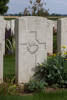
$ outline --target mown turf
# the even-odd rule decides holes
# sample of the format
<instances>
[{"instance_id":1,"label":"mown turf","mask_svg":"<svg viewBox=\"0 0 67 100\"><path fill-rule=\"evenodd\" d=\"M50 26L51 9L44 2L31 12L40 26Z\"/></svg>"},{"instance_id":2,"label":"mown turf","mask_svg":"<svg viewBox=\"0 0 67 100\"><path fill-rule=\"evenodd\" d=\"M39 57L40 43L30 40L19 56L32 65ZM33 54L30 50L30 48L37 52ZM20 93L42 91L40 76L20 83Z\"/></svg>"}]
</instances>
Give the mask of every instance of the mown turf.
<instances>
[{"instance_id":1,"label":"mown turf","mask_svg":"<svg viewBox=\"0 0 67 100\"><path fill-rule=\"evenodd\" d=\"M53 52L56 53L57 51L57 35L54 35L53 42Z\"/></svg>"},{"instance_id":2,"label":"mown turf","mask_svg":"<svg viewBox=\"0 0 67 100\"><path fill-rule=\"evenodd\" d=\"M5 96L0 96L0 100L67 100L67 91L58 91L60 92L52 93L38 93L37 95L37 93L33 95L25 96L27 95L23 96L16 96L18 95L14 96L9 95Z\"/></svg>"},{"instance_id":3,"label":"mown turf","mask_svg":"<svg viewBox=\"0 0 67 100\"><path fill-rule=\"evenodd\" d=\"M4 56L4 72L3 70L4 74L4 77L7 77L9 74L9 76L13 76L15 73L15 56L11 55L13 56L9 55L6 55L8 56Z\"/></svg>"}]
</instances>

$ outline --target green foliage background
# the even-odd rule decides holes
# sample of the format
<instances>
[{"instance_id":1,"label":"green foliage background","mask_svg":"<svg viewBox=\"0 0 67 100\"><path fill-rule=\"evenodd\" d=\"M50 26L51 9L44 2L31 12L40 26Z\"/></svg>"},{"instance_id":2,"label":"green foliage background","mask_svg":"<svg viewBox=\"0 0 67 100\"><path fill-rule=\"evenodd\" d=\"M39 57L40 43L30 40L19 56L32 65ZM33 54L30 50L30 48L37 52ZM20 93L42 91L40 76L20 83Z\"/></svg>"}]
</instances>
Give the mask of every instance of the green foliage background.
<instances>
[{"instance_id":1,"label":"green foliage background","mask_svg":"<svg viewBox=\"0 0 67 100\"><path fill-rule=\"evenodd\" d=\"M0 0L0 14L3 15L7 12L8 8L7 4L9 3L9 0Z\"/></svg>"}]
</instances>

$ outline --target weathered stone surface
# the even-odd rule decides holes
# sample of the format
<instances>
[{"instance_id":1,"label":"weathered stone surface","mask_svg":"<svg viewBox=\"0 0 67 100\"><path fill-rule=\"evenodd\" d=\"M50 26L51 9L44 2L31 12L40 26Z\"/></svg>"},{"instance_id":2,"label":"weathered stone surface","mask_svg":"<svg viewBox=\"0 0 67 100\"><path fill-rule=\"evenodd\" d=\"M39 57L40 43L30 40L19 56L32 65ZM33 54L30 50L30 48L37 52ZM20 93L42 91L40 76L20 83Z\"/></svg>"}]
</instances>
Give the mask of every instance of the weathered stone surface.
<instances>
[{"instance_id":1,"label":"weathered stone surface","mask_svg":"<svg viewBox=\"0 0 67 100\"><path fill-rule=\"evenodd\" d=\"M0 17L0 83L4 82L3 81L3 60L4 48L5 39L3 38L5 38L5 34L3 33L5 33L4 26L4 21L3 17Z\"/></svg>"},{"instance_id":2,"label":"weathered stone surface","mask_svg":"<svg viewBox=\"0 0 67 100\"><path fill-rule=\"evenodd\" d=\"M0 44L0 83L4 82L3 81L3 47L1 42Z\"/></svg>"},{"instance_id":3,"label":"weathered stone surface","mask_svg":"<svg viewBox=\"0 0 67 100\"><path fill-rule=\"evenodd\" d=\"M12 34L15 34L15 20L11 20L11 30Z\"/></svg>"},{"instance_id":4,"label":"weathered stone surface","mask_svg":"<svg viewBox=\"0 0 67 100\"><path fill-rule=\"evenodd\" d=\"M46 24L47 24L46 30L47 28L46 32L45 36L47 37L43 39L47 40L46 41L47 47L47 53L52 54L53 52L53 21L49 20L48 19ZM45 28L44 29L45 31ZM47 34L47 35L46 36L46 34Z\"/></svg>"},{"instance_id":5,"label":"weathered stone surface","mask_svg":"<svg viewBox=\"0 0 67 100\"><path fill-rule=\"evenodd\" d=\"M47 35L51 32L47 29L52 30L50 29L49 28L50 26L49 27L50 22L49 21L48 22L46 18L38 17L23 17L18 19L17 18L15 25L16 41L16 76L19 84L22 83L28 82L32 76L33 76L35 67L38 63L42 63L43 61L47 59L47 48L46 44L47 40L46 41L47 37ZM48 38L50 38L49 36Z\"/></svg>"},{"instance_id":6,"label":"weathered stone surface","mask_svg":"<svg viewBox=\"0 0 67 100\"><path fill-rule=\"evenodd\" d=\"M53 26L57 31L57 21L51 21L53 22Z\"/></svg>"},{"instance_id":7,"label":"weathered stone surface","mask_svg":"<svg viewBox=\"0 0 67 100\"><path fill-rule=\"evenodd\" d=\"M59 19L58 22L58 28L57 41L58 48L58 52L62 52L63 50L63 48L61 47L66 46L65 51L67 50L67 18L61 18L63 19Z\"/></svg>"},{"instance_id":8,"label":"weathered stone surface","mask_svg":"<svg viewBox=\"0 0 67 100\"><path fill-rule=\"evenodd\" d=\"M6 20L5 23L6 21L6 27L8 31L11 27L10 21L11 23L11 21Z\"/></svg>"}]
</instances>

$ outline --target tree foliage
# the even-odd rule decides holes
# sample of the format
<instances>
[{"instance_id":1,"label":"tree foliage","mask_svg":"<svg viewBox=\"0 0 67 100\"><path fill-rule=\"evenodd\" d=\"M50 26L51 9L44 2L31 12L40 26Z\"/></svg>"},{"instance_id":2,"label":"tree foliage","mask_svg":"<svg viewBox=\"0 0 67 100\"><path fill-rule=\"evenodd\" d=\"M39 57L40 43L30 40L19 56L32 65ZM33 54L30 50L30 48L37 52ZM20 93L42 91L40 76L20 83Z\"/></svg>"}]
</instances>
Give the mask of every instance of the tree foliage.
<instances>
[{"instance_id":1,"label":"tree foliage","mask_svg":"<svg viewBox=\"0 0 67 100\"><path fill-rule=\"evenodd\" d=\"M40 0L30 0L30 7L29 5L27 9L26 7L23 14L26 16L26 15L39 16L45 16L49 15L48 10L46 8L46 3L44 1Z\"/></svg>"},{"instance_id":2,"label":"tree foliage","mask_svg":"<svg viewBox=\"0 0 67 100\"><path fill-rule=\"evenodd\" d=\"M9 0L0 0L0 14L2 15L7 12L8 8L7 3L8 5Z\"/></svg>"}]
</instances>

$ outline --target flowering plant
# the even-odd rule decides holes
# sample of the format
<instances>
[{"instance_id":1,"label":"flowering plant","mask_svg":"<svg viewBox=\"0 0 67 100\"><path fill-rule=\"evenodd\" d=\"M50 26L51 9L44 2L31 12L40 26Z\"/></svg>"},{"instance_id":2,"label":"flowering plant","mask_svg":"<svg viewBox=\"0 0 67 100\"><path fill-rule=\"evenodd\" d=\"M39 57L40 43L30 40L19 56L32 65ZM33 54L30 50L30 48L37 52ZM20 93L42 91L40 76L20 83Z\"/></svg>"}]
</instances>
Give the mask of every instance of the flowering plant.
<instances>
[{"instance_id":1,"label":"flowering plant","mask_svg":"<svg viewBox=\"0 0 67 100\"><path fill-rule=\"evenodd\" d=\"M66 59L67 59L65 55L65 57L63 56L59 53L55 54L51 55L53 56L48 57L46 64L45 62L41 64L40 64L36 67L36 71L34 77L35 75L35 78L42 82L44 82L48 84L48 86L57 85L59 87L67 87L67 71L65 69L67 64L65 63L67 63Z\"/></svg>"}]
</instances>

